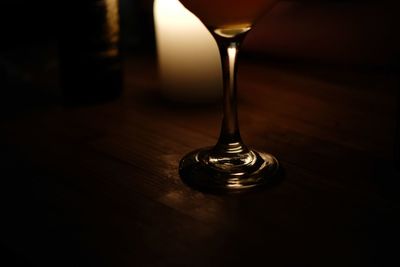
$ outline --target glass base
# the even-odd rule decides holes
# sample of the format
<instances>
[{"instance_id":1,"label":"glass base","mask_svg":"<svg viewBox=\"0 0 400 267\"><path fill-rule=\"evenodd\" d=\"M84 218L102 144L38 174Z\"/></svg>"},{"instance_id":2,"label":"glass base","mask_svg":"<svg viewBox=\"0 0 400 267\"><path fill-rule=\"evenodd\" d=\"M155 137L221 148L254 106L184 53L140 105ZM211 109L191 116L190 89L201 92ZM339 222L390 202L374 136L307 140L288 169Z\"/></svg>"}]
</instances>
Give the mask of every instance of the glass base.
<instances>
[{"instance_id":1,"label":"glass base","mask_svg":"<svg viewBox=\"0 0 400 267\"><path fill-rule=\"evenodd\" d=\"M233 193L247 191L257 189L271 183L278 174L279 164L275 157L269 154L250 150L245 153L237 154L225 154L215 153L215 149L210 147L194 151L188 154L181 160L179 168L179 173L184 183L197 190L212 193Z\"/></svg>"}]
</instances>

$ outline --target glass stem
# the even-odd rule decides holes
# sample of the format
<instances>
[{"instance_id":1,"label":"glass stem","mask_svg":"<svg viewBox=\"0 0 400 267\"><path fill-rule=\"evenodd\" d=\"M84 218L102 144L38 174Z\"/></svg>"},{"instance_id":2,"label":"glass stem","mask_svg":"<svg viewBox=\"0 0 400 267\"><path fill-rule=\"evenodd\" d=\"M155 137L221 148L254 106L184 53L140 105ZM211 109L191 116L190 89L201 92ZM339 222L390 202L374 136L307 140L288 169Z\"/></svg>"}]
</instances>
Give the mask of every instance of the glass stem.
<instances>
[{"instance_id":1,"label":"glass stem","mask_svg":"<svg viewBox=\"0 0 400 267\"><path fill-rule=\"evenodd\" d=\"M219 139L214 149L215 152L220 153L238 154L239 153L247 153L248 150L241 140L238 121L237 106L237 58L241 41L245 34L232 38L226 38L219 36L215 36L219 47L221 57L223 74L223 118L220 135Z\"/></svg>"}]
</instances>

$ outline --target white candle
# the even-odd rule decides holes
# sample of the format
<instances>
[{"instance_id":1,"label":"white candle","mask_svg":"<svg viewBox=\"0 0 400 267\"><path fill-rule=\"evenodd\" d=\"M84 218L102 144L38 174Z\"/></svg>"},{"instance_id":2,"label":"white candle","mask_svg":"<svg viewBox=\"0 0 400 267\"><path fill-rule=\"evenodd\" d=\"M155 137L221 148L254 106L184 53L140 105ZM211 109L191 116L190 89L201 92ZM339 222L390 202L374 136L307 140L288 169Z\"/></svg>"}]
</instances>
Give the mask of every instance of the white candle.
<instances>
[{"instance_id":1,"label":"white candle","mask_svg":"<svg viewBox=\"0 0 400 267\"><path fill-rule=\"evenodd\" d=\"M178 101L191 102L203 102L215 100L222 94L222 77L221 64L217 44L209 32L203 24L177 0L155 0L154 5L154 15L156 36L160 75L163 92L168 97Z\"/></svg>"}]
</instances>

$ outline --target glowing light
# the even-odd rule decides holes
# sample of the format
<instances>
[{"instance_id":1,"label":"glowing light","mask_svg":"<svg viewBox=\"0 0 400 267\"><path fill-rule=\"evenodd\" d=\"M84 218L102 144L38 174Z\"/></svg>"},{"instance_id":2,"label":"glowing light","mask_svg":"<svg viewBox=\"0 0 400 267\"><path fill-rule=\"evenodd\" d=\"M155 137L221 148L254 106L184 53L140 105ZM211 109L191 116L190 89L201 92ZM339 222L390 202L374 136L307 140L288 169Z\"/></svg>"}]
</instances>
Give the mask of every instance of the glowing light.
<instances>
[{"instance_id":1,"label":"glowing light","mask_svg":"<svg viewBox=\"0 0 400 267\"><path fill-rule=\"evenodd\" d=\"M213 38L204 25L189 11L177 0L155 0L154 5L154 14L160 74L164 92L169 96L180 100L197 101L210 100L220 96L222 89L222 74L218 48Z\"/></svg>"}]
</instances>

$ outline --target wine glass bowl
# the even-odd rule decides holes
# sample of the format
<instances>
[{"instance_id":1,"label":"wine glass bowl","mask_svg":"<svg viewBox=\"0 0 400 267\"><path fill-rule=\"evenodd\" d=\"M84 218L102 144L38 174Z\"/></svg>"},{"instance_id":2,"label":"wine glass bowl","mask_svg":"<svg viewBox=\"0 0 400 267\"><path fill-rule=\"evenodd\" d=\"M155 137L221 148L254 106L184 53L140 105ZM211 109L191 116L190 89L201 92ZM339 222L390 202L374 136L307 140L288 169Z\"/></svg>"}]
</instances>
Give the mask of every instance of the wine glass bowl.
<instances>
[{"instance_id":1,"label":"wine glass bowl","mask_svg":"<svg viewBox=\"0 0 400 267\"><path fill-rule=\"evenodd\" d=\"M191 152L180 161L179 172L182 180L188 185L198 190L210 192L240 192L258 188L268 184L277 176L279 169L279 164L275 157L267 153L249 149L243 142L240 136L237 114L237 105L236 101L237 89L236 83L237 59L241 43L251 28L253 24L262 14L271 9L278 0L179 0L202 21L216 40L220 52L223 74L223 117L220 135L216 145Z\"/></svg>"},{"instance_id":2,"label":"wine glass bowl","mask_svg":"<svg viewBox=\"0 0 400 267\"><path fill-rule=\"evenodd\" d=\"M200 19L208 28L213 30L218 29L247 28L252 26L255 21L259 18L278 1L276 0L179 0L183 5Z\"/></svg>"}]
</instances>

